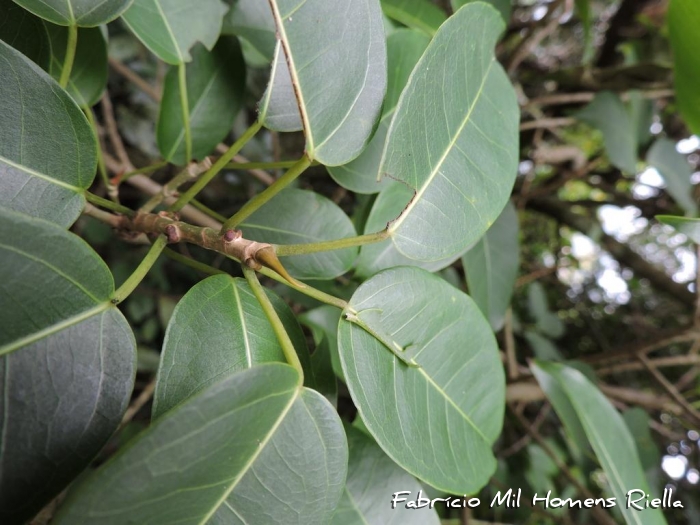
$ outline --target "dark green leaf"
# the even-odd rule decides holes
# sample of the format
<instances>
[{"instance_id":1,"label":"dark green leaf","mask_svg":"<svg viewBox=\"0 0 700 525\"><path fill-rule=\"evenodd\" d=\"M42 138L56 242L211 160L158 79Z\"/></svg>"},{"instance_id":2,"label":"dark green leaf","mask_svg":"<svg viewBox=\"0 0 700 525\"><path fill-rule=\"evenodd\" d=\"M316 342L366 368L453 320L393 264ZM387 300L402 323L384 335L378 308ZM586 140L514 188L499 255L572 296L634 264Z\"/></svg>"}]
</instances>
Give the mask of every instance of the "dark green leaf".
<instances>
[{"instance_id":1,"label":"dark green leaf","mask_svg":"<svg viewBox=\"0 0 700 525\"><path fill-rule=\"evenodd\" d=\"M482 238L462 258L467 280L469 294L474 300L495 331L500 330L504 323L505 315L510 303L519 267L519 236L517 212L512 204L508 203L499 217Z\"/></svg>"},{"instance_id":2,"label":"dark green leaf","mask_svg":"<svg viewBox=\"0 0 700 525\"><path fill-rule=\"evenodd\" d=\"M700 56L698 52L700 45L700 34L697 30L697 22L700 18L700 4L695 0L671 0L668 10L668 33L673 51L674 59L674 76L675 92L681 114L693 133L700 135L700 93L698 89L700 82Z\"/></svg>"},{"instance_id":3,"label":"dark green leaf","mask_svg":"<svg viewBox=\"0 0 700 525\"><path fill-rule=\"evenodd\" d=\"M55 24L64 26L75 25L83 27L92 27L107 23L117 18L128 7L132 0L101 0L97 2L88 0L14 0L20 5L38 16Z\"/></svg>"},{"instance_id":4,"label":"dark green leaf","mask_svg":"<svg viewBox=\"0 0 700 525\"><path fill-rule=\"evenodd\" d=\"M11 0L0 0L0 12L4 13L0 21L0 39L25 55L46 71L49 66L51 49L47 33L42 20L34 16Z\"/></svg>"},{"instance_id":5,"label":"dark green leaf","mask_svg":"<svg viewBox=\"0 0 700 525\"><path fill-rule=\"evenodd\" d=\"M349 391L367 427L384 451L402 467L434 487L456 494L474 493L486 483L497 467L490 447L501 431L505 398L505 384L496 342L490 327L477 307L470 298L440 278L421 269L404 267L387 270L376 275L358 288L344 312L345 320L341 321L338 330L340 356Z\"/></svg>"},{"instance_id":6,"label":"dark green leaf","mask_svg":"<svg viewBox=\"0 0 700 525\"><path fill-rule=\"evenodd\" d=\"M192 159L186 159L184 126L189 125L192 136L192 154L194 159L201 159L210 153L216 146L230 131L244 101L246 72L240 45L236 37L222 36L211 52L199 44L192 50L192 60L186 67L187 96L189 112L189 123L183 123L177 66L172 67L166 76L157 127L158 146L164 158L175 164L183 165Z\"/></svg>"},{"instance_id":7,"label":"dark green leaf","mask_svg":"<svg viewBox=\"0 0 700 525\"><path fill-rule=\"evenodd\" d=\"M383 106L381 119L377 129L372 139L360 156L346 165L328 168L329 172L336 182L346 188L357 193L377 193L390 184L390 180L377 181L378 170L388 129L401 93L405 86L410 74L426 48L430 40L427 36L408 29L401 29L392 33L387 39L387 50L388 76L387 93Z\"/></svg>"},{"instance_id":8,"label":"dark green leaf","mask_svg":"<svg viewBox=\"0 0 700 525\"><path fill-rule=\"evenodd\" d=\"M655 218L665 224L671 226L688 237L693 242L700 245L700 219L664 215L660 215Z\"/></svg>"},{"instance_id":9,"label":"dark green leaf","mask_svg":"<svg viewBox=\"0 0 700 525\"><path fill-rule=\"evenodd\" d=\"M451 0L451 4L455 12L462 6L475 1L481 1L487 3L491 5L498 10L506 25L506 27L510 19L511 11L511 0Z\"/></svg>"},{"instance_id":10,"label":"dark green leaf","mask_svg":"<svg viewBox=\"0 0 700 525\"><path fill-rule=\"evenodd\" d=\"M404 25L421 31L430 36L434 35L440 26L447 18L444 12L429 0L381 0L382 9L387 16L399 22Z\"/></svg>"},{"instance_id":11,"label":"dark green leaf","mask_svg":"<svg viewBox=\"0 0 700 525\"><path fill-rule=\"evenodd\" d=\"M474 2L463 7L443 24L417 65L402 94L389 130L379 174L405 182L416 193L403 212L389 227L392 239L399 251L408 257L422 261L435 261L459 255L480 238L501 212L510 195L517 171L519 112L513 88L505 73L494 57L493 48L504 24L493 7Z\"/></svg>"},{"instance_id":12,"label":"dark green leaf","mask_svg":"<svg viewBox=\"0 0 700 525\"><path fill-rule=\"evenodd\" d=\"M630 174L636 174L637 152L637 131L627 110L618 96L611 92L598 92L590 104L574 115L580 120L600 130L602 134L606 151L611 163L620 169Z\"/></svg>"},{"instance_id":13,"label":"dark green leaf","mask_svg":"<svg viewBox=\"0 0 700 525\"><path fill-rule=\"evenodd\" d=\"M228 34L234 34L246 40L258 54L260 58L268 63L272 61L276 43L274 19L268 2L257 0L237 0L224 19L222 31Z\"/></svg>"},{"instance_id":14,"label":"dark green leaf","mask_svg":"<svg viewBox=\"0 0 700 525\"><path fill-rule=\"evenodd\" d=\"M312 330L315 342L318 345L324 342L327 347L331 359L332 369L338 377L343 378L338 352L337 331L338 325L340 318L340 312L337 308L327 305L312 309L306 312L299 317L301 323Z\"/></svg>"},{"instance_id":15,"label":"dark green leaf","mask_svg":"<svg viewBox=\"0 0 700 525\"><path fill-rule=\"evenodd\" d=\"M85 242L57 225L0 208L0 273L11 278L5 279L0 294L0 388L5 393L0 408L0 519L3 524L24 523L67 486L90 462L118 426L130 397L135 369L135 342L127 321L109 301L114 289L111 275L106 266Z\"/></svg>"},{"instance_id":16,"label":"dark green leaf","mask_svg":"<svg viewBox=\"0 0 700 525\"><path fill-rule=\"evenodd\" d=\"M309 157L330 166L345 164L357 157L369 140L379 115L386 88L386 47L379 0L308 0L300 4L297 0L271 0L277 31L282 44L293 83L306 137L306 152ZM261 104L261 120L266 121L265 104Z\"/></svg>"},{"instance_id":17,"label":"dark green leaf","mask_svg":"<svg viewBox=\"0 0 700 525\"><path fill-rule=\"evenodd\" d=\"M201 42L209 51L213 48L219 37L224 15L229 8L220 0L198 0L194 3L190 0L135 0L123 15L123 19L134 33L154 54L167 63L175 65L192 60L190 50L196 42Z\"/></svg>"},{"instance_id":18,"label":"dark green leaf","mask_svg":"<svg viewBox=\"0 0 700 525\"><path fill-rule=\"evenodd\" d=\"M658 138L649 150L646 158L647 162L656 169L663 178L666 184L666 190L674 199L688 214L697 215L698 207L693 197L691 182L692 170L685 156L676 150L674 142L665 138Z\"/></svg>"},{"instance_id":19,"label":"dark green leaf","mask_svg":"<svg viewBox=\"0 0 700 525\"><path fill-rule=\"evenodd\" d=\"M316 392L300 387L298 374L286 364L268 363L237 372L193 396L161 417L106 464L89 476L71 492L54 520L55 524L96 523L103 525L133 523L259 523L262 515L269 523L328 524L341 495L347 467L347 445L341 422L330 404Z\"/></svg>"},{"instance_id":20,"label":"dark green leaf","mask_svg":"<svg viewBox=\"0 0 700 525\"><path fill-rule=\"evenodd\" d=\"M422 487L415 479L399 467L364 433L350 426L346 426L349 451L348 475L345 490L332 520L331 525L439 525L440 521L434 509L426 507L418 510L406 508L401 503L394 509L386 502L391 502L394 493L398 491L410 491L410 497L416 498Z\"/></svg>"},{"instance_id":21,"label":"dark green leaf","mask_svg":"<svg viewBox=\"0 0 700 525\"><path fill-rule=\"evenodd\" d=\"M84 206L84 191L93 183L96 167L96 145L94 135L85 117L73 100L53 79L36 65L4 42L0 42L0 132L0 205L66 226L73 223Z\"/></svg>"},{"instance_id":22,"label":"dark green leaf","mask_svg":"<svg viewBox=\"0 0 700 525\"><path fill-rule=\"evenodd\" d=\"M627 493L630 489L639 489L649 493L648 485L641 467L635 444L623 419L597 387L578 371L561 364L542 362L537 362L531 367L540 385L548 396L558 414L566 423L577 417L579 428L582 428L605 472L611 493L616 497L618 502L625 502ZM666 520L659 509L649 508L640 512L621 503L618 507L628 524L649 525L665 524ZM568 404L560 404L561 398L566 398ZM560 412L562 406L566 409Z\"/></svg>"},{"instance_id":23,"label":"dark green leaf","mask_svg":"<svg viewBox=\"0 0 700 525\"><path fill-rule=\"evenodd\" d=\"M355 236L355 231L351 221L340 208L327 198L310 191L295 189L287 189L274 199L263 206L241 224L241 228L246 237L254 240L276 244L300 244L317 242ZM348 271L352 265L358 253L357 247L345 249L284 257L282 262L287 270L295 277L303 279L332 279Z\"/></svg>"}]
</instances>

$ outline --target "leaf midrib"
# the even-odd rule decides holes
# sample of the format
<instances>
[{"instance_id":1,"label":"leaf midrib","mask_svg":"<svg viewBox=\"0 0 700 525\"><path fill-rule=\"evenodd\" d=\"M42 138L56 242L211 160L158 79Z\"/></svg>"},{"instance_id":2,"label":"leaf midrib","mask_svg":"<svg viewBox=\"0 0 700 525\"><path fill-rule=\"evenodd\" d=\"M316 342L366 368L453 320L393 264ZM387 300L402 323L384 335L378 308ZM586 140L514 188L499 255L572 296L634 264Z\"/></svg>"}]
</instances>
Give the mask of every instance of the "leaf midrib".
<instances>
[{"instance_id":1,"label":"leaf midrib","mask_svg":"<svg viewBox=\"0 0 700 525\"><path fill-rule=\"evenodd\" d=\"M66 189L70 190L75 193L80 195L84 194L84 188L72 185L60 180L34 170L26 166L17 163L1 155L0 156L0 162L4 163L9 166L25 173L28 175L39 178L45 181Z\"/></svg>"}]
</instances>

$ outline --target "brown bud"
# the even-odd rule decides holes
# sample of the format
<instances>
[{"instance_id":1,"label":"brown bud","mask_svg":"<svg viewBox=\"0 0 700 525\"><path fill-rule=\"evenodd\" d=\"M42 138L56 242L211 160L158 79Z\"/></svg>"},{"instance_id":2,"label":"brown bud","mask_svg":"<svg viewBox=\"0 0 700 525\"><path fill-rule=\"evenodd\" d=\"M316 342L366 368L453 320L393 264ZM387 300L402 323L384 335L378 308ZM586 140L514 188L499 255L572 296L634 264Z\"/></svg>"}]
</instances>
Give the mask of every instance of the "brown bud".
<instances>
[{"instance_id":1,"label":"brown bud","mask_svg":"<svg viewBox=\"0 0 700 525\"><path fill-rule=\"evenodd\" d=\"M225 242L232 242L242 237L242 233L240 230L230 229L224 233L223 237Z\"/></svg>"},{"instance_id":2,"label":"brown bud","mask_svg":"<svg viewBox=\"0 0 700 525\"><path fill-rule=\"evenodd\" d=\"M164 232L167 237L168 244L179 243L181 239L179 228L172 224L168 224L165 228Z\"/></svg>"}]
</instances>

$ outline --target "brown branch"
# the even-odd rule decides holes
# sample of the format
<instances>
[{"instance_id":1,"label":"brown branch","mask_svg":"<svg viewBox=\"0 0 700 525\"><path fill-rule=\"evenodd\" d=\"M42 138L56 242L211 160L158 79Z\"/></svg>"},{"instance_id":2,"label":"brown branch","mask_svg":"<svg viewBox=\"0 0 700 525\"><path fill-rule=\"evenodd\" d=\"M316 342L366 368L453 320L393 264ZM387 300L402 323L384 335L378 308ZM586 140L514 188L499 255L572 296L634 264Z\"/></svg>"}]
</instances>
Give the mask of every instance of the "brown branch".
<instances>
[{"instance_id":1,"label":"brown branch","mask_svg":"<svg viewBox=\"0 0 700 525\"><path fill-rule=\"evenodd\" d=\"M154 393L156 385L156 379L154 378L145 386L139 395L131 404L125 413L119 426L117 432L125 427L152 397Z\"/></svg>"},{"instance_id":2,"label":"brown branch","mask_svg":"<svg viewBox=\"0 0 700 525\"><path fill-rule=\"evenodd\" d=\"M579 92L575 93L563 93L543 96L531 99L522 105L523 111L535 106L547 106L564 105L582 103L587 103L593 100L596 94L595 92ZM658 89L654 90L641 91L641 96L646 99L652 100L673 97L675 93L674 89ZM624 92L621 96L621 100L629 100L629 94Z\"/></svg>"},{"instance_id":3,"label":"brown branch","mask_svg":"<svg viewBox=\"0 0 700 525\"><path fill-rule=\"evenodd\" d=\"M577 118L567 117L560 117L558 118L544 118L525 122L520 124L519 130L523 131L541 128L551 128L569 126L574 124L577 122Z\"/></svg>"},{"instance_id":4,"label":"brown branch","mask_svg":"<svg viewBox=\"0 0 700 525\"><path fill-rule=\"evenodd\" d=\"M143 212L150 212L166 199L178 197L177 190L184 184L195 180L212 166L212 160L207 156L204 160L198 163L192 162L184 169L174 177L167 183L163 185L160 192L152 196L139 210Z\"/></svg>"},{"instance_id":5,"label":"brown branch","mask_svg":"<svg viewBox=\"0 0 700 525\"><path fill-rule=\"evenodd\" d=\"M654 367L659 368L686 366L700 364L700 355L678 355L680 356L663 357L650 360ZM640 362L628 362L600 368L596 370L596 374L601 377L617 373L642 370L646 367Z\"/></svg>"},{"instance_id":6,"label":"brown branch","mask_svg":"<svg viewBox=\"0 0 700 525\"><path fill-rule=\"evenodd\" d=\"M155 101L160 101L161 95L157 89L121 62L112 57L109 57L109 64L115 71L134 84L152 99Z\"/></svg>"}]
</instances>

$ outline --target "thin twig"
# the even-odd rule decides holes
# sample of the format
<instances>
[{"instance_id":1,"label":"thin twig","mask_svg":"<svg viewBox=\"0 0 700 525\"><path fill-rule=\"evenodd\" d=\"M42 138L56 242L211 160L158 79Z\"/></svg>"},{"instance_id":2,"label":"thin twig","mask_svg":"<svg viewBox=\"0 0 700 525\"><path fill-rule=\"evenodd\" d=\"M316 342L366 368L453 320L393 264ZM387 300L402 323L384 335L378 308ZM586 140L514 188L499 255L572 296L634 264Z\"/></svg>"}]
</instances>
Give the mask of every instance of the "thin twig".
<instances>
[{"instance_id":1,"label":"thin twig","mask_svg":"<svg viewBox=\"0 0 700 525\"><path fill-rule=\"evenodd\" d=\"M161 191L157 194L152 196L139 210L143 212L149 212L156 208L159 204L170 197L178 198L177 190L184 184L195 180L204 172L211 168L212 162L210 158L206 157L202 162L192 162L185 168L168 182L162 186Z\"/></svg>"},{"instance_id":2,"label":"thin twig","mask_svg":"<svg viewBox=\"0 0 700 525\"><path fill-rule=\"evenodd\" d=\"M124 167L128 167L130 172L133 170L133 166L130 160L120 135L114 114L113 106L108 92L106 90L101 100L101 104L103 112L103 117L106 131L118 160L121 162Z\"/></svg>"},{"instance_id":3,"label":"thin twig","mask_svg":"<svg viewBox=\"0 0 700 525\"><path fill-rule=\"evenodd\" d=\"M695 365L700 364L700 355L681 355L675 356L657 358L650 361L655 368L662 368L684 366ZM604 367L596 370L597 376L605 376L621 372L636 371L644 369L644 365L640 362L626 362Z\"/></svg>"},{"instance_id":4,"label":"thin twig","mask_svg":"<svg viewBox=\"0 0 700 525\"><path fill-rule=\"evenodd\" d=\"M526 110L533 106L548 106L563 105L581 103L586 103L592 101L596 94L595 92L579 92L577 93L563 93L543 96L531 99L523 104L522 108ZM658 89L639 92L643 98L652 100L657 99L673 97L676 92L672 89ZM623 93L620 98L624 101L629 99L629 93Z\"/></svg>"},{"instance_id":5,"label":"thin twig","mask_svg":"<svg viewBox=\"0 0 700 525\"><path fill-rule=\"evenodd\" d=\"M130 405L126 411L118 428L117 432L123 429L148 402L152 397L154 393L156 385L156 378L153 378L143 389L139 395Z\"/></svg>"},{"instance_id":6,"label":"thin twig","mask_svg":"<svg viewBox=\"0 0 700 525\"><path fill-rule=\"evenodd\" d=\"M577 119L570 117L560 117L558 118L545 118L521 123L519 127L520 131L542 128L552 128L569 126L576 123Z\"/></svg>"},{"instance_id":7,"label":"thin twig","mask_svg":"<svg viewBox=\"0 0 700 525\"><path fill-rule=\"evenodd\" d=\"M161 95L157 89L145 80L120 61L112 57L109 57L109 64L114 70L139 88L154 101L160 101Z\"/></svg>"}]
</instances>

